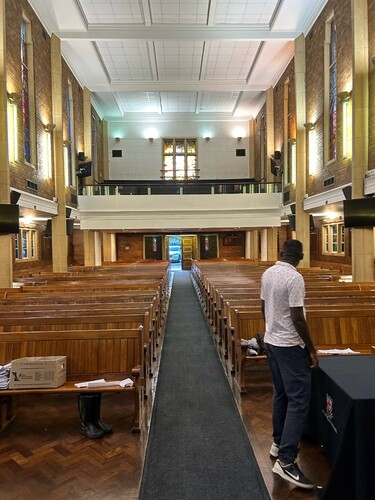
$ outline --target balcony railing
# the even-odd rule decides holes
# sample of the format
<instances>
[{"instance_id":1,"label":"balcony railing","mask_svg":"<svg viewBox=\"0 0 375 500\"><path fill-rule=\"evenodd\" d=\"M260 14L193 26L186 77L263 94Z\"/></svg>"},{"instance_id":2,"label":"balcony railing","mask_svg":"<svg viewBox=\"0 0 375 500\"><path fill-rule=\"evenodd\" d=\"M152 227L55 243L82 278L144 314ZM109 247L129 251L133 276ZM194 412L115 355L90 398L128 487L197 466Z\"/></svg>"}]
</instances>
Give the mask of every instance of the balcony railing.
<instances>
[{"instance_id":1,"label":"balcony railing","mask_svg":"<svg viewBox=\"0 0 375 500\"><path fill-rule=\"evenodd\" d=\"M255 179L229 179L227 180L212 180L178 181L107 181L101 184L87 185L81 187L81 194L85 196L136 195L174 195L205 194L224 194L281 193L281 183L256 181Z\"/></svg>"}]
</instances>

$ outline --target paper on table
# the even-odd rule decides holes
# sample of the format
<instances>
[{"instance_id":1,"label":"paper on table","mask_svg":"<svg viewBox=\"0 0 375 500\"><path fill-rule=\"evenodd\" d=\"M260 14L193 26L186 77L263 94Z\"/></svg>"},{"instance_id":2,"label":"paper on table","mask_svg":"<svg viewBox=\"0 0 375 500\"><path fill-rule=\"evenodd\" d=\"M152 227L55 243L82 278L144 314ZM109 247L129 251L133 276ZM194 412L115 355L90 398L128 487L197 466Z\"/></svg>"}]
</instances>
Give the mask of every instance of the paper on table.
<instances>
[{"instance_id":1,"label":"paper on table","mask_svg":"<svg viewBox=\"0 0 375 500\"><path fill-rule=\"evenodd\" d=\"M121 381L110 381L108 382L104 380L106 379L99 379L91 381L76 383L75 386L79 388L93 388L98 387L113 386L130 387L134 385L133 381L129 378L128 378Z\"/></svg>"},{"instance_id":2,"label":"paper on table","mask_svg":"<svg viewBox=\"0 0 375 500\"><path fill-rule=\"evenodd\" d=\"M334 349L322 350L318 350L318 353L327 354L336 354L340 355L355 354L360 354L360 352L353 351L352 349L348 348L346 349Z\"/></svg>"}]
</instances>

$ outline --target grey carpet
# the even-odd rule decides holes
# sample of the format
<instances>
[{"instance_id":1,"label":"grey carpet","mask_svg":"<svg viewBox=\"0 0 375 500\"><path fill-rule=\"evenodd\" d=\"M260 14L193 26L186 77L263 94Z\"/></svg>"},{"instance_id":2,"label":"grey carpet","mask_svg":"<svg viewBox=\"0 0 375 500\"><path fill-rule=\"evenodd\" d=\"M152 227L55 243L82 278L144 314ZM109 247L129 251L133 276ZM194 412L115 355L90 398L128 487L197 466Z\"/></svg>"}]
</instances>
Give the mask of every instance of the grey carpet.
<instances>
[{"instance_id":1,"label":"grey carpet","mask_svg":"<svg viewBox=\"0 0 375 500\"><path fill-rule=\"evenodd\" d=\"M218 356L192 284L189 271L175 272L161 361L140 492L140 500L240 500L245 499L261 500L269 497L245 429Z\"/></svg>"}]
</instances>

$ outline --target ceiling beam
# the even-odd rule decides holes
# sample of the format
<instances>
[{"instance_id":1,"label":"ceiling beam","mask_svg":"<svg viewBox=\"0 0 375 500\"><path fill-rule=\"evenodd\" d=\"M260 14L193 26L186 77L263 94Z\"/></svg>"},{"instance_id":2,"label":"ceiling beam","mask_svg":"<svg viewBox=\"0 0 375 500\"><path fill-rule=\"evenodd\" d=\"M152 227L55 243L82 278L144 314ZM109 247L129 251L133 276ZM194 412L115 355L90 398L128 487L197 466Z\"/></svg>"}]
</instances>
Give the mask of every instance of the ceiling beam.
<instances>
[{"instance_id":1,"label":"ceiling beam","mask_svg":"<svg viewBox=\"0 0 375 500\"><path fill-rule=\"evenodd\" d=\"M277 40L295 40L301 33L297 31L271 30L266 27L262 28L264 29L239 26L223 27L219 28L215 27L189 27L179 26L143 27L126 26L120 27L108 26L92 27L92 24L88 30L62 31L56 31L54 34L62 40L89 40L93 41L100 40L224 40L228 41Z\"/></svg>"},{"instance_id":2,"label":"ceiling beam","mask_svg":"<svg viewBox=\"0 0 375 500\"><path fill-rule=\"evenodd\" d=\"M269 86L268 82L263 85L248 85L243 82L234 81L218 82L192 81L188 82L182 81L130 81L128 82L113 82L106 84L90 85L90 90L93 92L119 92L124 91L128 92L157 91L175 91L179 92L184 91L194 91L198 92L205 91L230 92L237 91L256 92L263 91L270 87Z\"/></svg>"}]
</instances>

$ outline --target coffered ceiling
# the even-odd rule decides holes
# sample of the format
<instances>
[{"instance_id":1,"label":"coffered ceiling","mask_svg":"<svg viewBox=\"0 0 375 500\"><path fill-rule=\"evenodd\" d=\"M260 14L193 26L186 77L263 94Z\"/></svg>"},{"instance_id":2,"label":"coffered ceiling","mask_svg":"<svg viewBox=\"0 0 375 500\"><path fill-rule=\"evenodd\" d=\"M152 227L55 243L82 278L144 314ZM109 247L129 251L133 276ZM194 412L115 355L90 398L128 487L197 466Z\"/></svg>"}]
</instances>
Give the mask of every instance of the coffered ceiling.
<instances>
[{"instance_id":1,"label":"coffered ceiling","mask_svg":"<svg viewBox=\"0 0 375 500\"><path fill-rule=\"evenodd\" d=\"M49 33L55 33L62 41L62 53L80 83L92 92L94 105L101 117L111 121L138 121L175 119L198 120L230 120L247 119L256 115L263 103L265 90L275 84L293 56L293 41L302 33L306 34L328 0L28 0Z\"/></svg>"}]
</instances>

